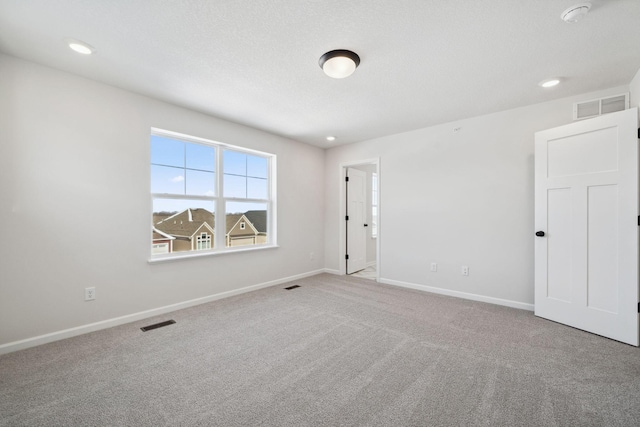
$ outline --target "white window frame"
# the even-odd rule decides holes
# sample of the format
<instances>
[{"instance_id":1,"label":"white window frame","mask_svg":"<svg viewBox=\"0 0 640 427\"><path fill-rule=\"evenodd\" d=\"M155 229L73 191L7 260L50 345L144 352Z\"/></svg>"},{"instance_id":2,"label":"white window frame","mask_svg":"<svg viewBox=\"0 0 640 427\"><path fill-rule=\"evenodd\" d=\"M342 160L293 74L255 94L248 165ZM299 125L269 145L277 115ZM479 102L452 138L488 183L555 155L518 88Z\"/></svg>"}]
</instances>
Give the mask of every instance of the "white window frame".
<instances>
[{"instance_id":1,"label":"white window frame","mask_svg":"<svg viewBox=\"0 0 640 427\"><path fill-rule=\"evenodd\" d=\"M216 222L214 229L213 248L198 250L174 252L167 254L152 254L153 244L149 245L150 256L149 261L150 263L235 252L241 252L277 248L277 192L276 167L277 159L275 154L260 151L166 130L157 128L151 128L150 137L154 135L178 140L187 143L191 143L209 146L215 148L215 169L214 173L216 184L216 196L204 196L158 193L151 193L150 206L150 214L153 215L153 200L159 199L214 201ZM267 199L259 199L224 197L224 181L223 156L224 150L230 150L267 159ZM219 226L217 218L226 218L226 204L232 202L265 204L267 209L267 242L250 246L226 247L226 222ZM148 241L152 243L152 233ZM217 230L224 230L218 233Z\"/></svg>"}]
</instances>

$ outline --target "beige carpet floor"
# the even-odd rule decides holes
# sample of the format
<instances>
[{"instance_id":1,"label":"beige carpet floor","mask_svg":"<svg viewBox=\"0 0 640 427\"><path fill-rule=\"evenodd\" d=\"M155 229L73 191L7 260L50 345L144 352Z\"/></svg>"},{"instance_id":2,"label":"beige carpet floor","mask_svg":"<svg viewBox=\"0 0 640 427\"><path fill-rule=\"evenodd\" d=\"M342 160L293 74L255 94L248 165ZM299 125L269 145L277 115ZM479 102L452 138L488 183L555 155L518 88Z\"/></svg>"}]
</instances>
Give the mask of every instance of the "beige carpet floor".
<instances>
[{"instance_id":1,"label":"beige carpet floor","mask_svg":"<svg viewBox=\"0 0 640 427\"><path fill-rule=\"evenodd\" d=\"M157 317L1 356L0 361L0 426L640 426L640 351L636 348L538 318L530 312L383 285L364 279L323 274ZM178 323L142 333L140 327L172 318ZM283 289L293 284L301 286L292 290Z\"/></svg>"}]
</instances>

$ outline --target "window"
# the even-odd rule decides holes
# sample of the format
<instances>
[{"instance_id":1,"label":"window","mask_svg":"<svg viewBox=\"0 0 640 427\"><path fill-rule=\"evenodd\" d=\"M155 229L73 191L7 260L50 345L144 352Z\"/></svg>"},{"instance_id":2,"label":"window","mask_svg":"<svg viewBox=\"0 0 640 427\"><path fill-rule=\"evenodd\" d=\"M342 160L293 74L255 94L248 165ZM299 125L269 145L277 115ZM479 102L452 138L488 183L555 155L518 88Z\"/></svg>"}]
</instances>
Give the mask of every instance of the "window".
<instances>
[{"instance_id":1,"label":"window","mask_svg":"<svg viewBox=\"0 0 640 427\"><path fill-rule=\"evenodd\" d=\"M197 245L196 250L212 249L211 248L211 235L210 235L206 233L201 233L201 235L197 237Z\"/></svg>"},{"instance_id":2,"label":"window","mask_svg":"<svg viewBox=\"0 0 640 427\"><path fill-rule=\"evenodd\" d=\"M378 231L378 226L377 228L378 220L378 175L374 172L372 175L372 185L371 204L372 208L371 217L372 227L371 229L372 237L377 237Z\"/></svg>"},{"instance_id":3,"label":"window","mask_svg":"<svg viewBox=\"0 0 640 427\"><path fill-rule=\"evenodd\" d=\"M236 246L272 246L276 244L274 229L275 201L272 177L275 173L275 155L259 152L170 132L153 129L150 142L151 152L150 170L151 174L152 224L151 258L169 258L195 251L206 251L212 253L229 250Z\"/></svg>"}]
</instances>

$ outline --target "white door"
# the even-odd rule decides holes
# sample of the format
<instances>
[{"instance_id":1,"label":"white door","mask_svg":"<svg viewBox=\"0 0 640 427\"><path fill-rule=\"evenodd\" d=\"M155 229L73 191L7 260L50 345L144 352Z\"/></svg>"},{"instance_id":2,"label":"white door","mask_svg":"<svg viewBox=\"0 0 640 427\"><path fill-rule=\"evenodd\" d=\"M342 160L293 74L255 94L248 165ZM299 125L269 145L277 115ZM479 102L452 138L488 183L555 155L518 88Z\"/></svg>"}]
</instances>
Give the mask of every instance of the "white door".
<instances>
[{"instance_id":1,"label":"white door","mask_svg":"<svg viewBox=\"0 0 640 427\"><path fill-rule=\"evenodd\" d=\"M535 315L633 345L638 346L638 170L637 107L536 133L535 142Z\"/></svg>"},{"instance_id":2,"label":"white door","mask_svg":"<svg viewBox=\"0 0 640 427\"><path fill-rule=\"evenodd\" d=\"M366 173L357 169L347 168L347 207L346 218L347 240L346 245L348 258L347 259L347 275L361 270L366 267L366 179Z\"/></svg>"}]
</instances>

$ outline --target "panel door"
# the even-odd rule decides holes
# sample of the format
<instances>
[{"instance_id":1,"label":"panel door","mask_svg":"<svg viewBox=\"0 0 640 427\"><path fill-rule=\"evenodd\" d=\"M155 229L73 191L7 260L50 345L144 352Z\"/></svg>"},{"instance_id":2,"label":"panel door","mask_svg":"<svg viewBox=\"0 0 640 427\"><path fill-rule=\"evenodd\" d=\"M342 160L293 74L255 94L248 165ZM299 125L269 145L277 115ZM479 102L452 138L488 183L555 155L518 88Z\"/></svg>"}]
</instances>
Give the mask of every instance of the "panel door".
<instances>
[{"instance_id":1,"label":"panel door","mask_svg":"<svg viewBox=\"0 0 640 427\"><path fill-rule=\"evenodd\" d=\"M347 222L347 245L346 245L348 257L347 264L347 275L361 270L366 267L366 180L366 173L357 169L347 168L347 175L349 179L347 182L347 215L349 219Z\"/></svg>"},{"instance_id":2,"label":"panel door","mask_svg":"<svg viewBox=\"0 0 640 427\"><path fill-rule=\"evenodd\" d=\"M638 342L638 166L637 109L635 108L536 133L535 142L535 315L637 346Z\"/></svg>"}]
</instances>

